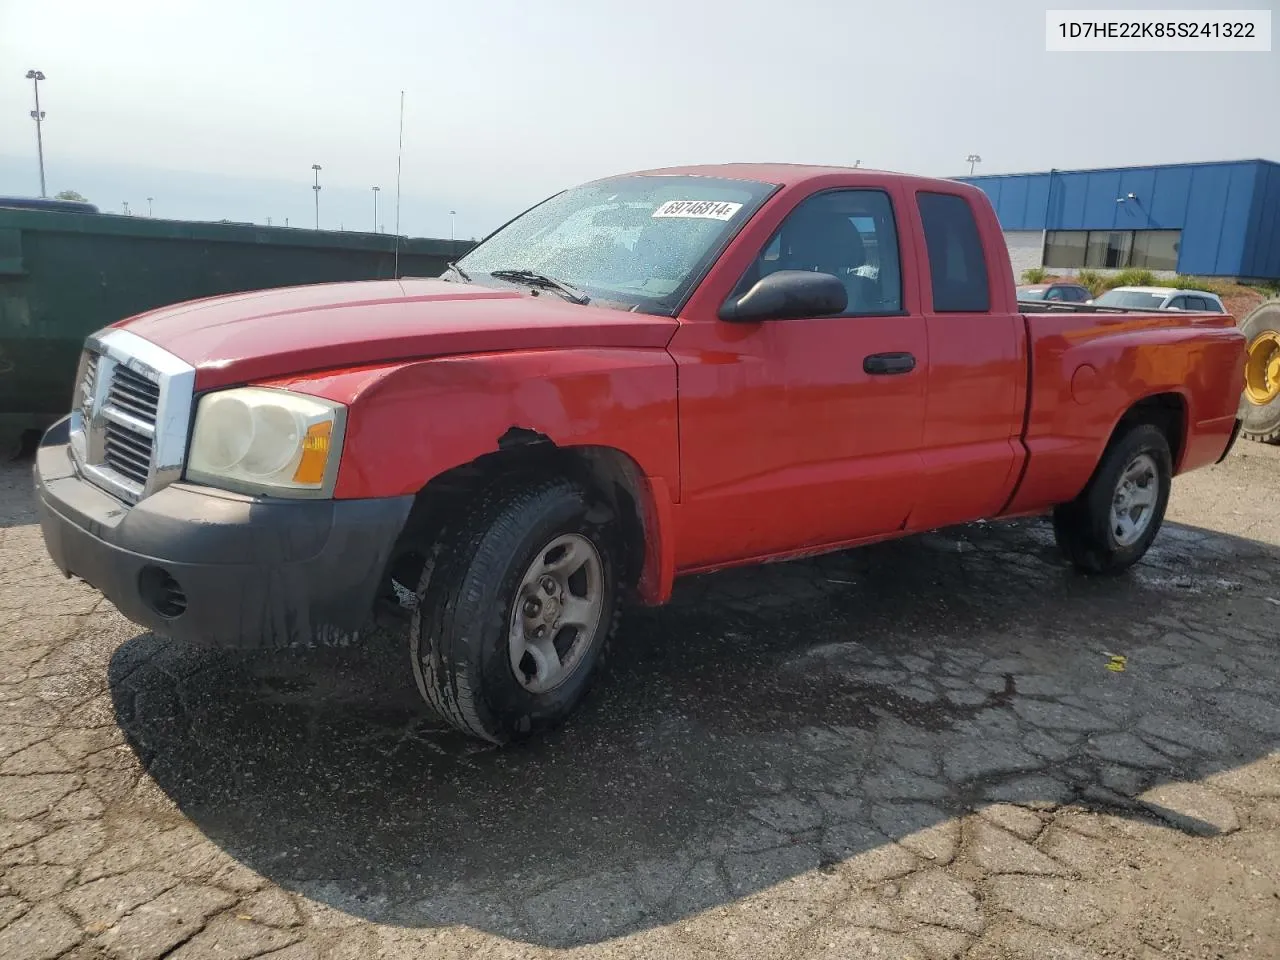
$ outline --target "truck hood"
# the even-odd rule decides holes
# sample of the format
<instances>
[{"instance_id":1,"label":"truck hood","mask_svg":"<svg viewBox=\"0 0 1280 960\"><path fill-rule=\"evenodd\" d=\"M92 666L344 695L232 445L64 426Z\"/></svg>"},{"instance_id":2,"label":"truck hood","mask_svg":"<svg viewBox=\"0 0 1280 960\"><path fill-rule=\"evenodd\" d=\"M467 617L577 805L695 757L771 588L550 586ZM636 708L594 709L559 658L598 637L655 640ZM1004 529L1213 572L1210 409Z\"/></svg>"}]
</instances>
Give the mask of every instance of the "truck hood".
<instances>
[{"instance_id":1,"label":"truck hood","mask_svg":"<svg viewBox=\"0 0 1280 960\"><path fill-rule=\"evenodd\" d=\"M196 368L196 389L207 389L311 371L458 354L529 349L586 347L661 348L669 341L678 323L674 319L569 303L551 291L535 297L523 289L499 289L439 280L409 279L311 285L215 297L156 309L116 324L178 356Z\"/></svg>"}]
</instances>

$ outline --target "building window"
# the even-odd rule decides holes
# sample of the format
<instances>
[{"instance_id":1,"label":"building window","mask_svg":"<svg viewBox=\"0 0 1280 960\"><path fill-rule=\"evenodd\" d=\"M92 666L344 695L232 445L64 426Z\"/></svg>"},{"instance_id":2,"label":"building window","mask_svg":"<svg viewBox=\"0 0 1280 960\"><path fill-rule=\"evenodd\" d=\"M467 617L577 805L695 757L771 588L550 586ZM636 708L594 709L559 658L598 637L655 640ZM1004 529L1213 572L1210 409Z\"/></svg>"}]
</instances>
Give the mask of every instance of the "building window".
<instances>
[{"instance_id":1,"label":"building window","mask_svg":"<svg viewBox=\"0 0 1280 960\"><path fill-rule=\"evenodd\" d=\"M1129 231L1091 231L1088 235L1088 240L1085 266L1089 268L1114 269L1122 269L1130 265L1130 256L1132 251L1133 233Z\"/></svg>"},{"instance_id":2,"label":"building window","mask_svg":"<svg viewBox=\"0 0 1280 960\"><path fill-rule=\"evenodd\" d=\"M1148 230L1144 231L1049 231L1046 236L1043 262L1046 267L1078 269L1082 268L1121 269L1132 267L1156 270L1176 270L1180 240L1180 230Z\"/></svg>"},{"instance_id":3,"label":"building window","mask_svg":"<svg viewBox=\"0 0 1280 960\"><path fill-rule=\"evenodd\" d=\"M1156 270L1176 270L1180 245L1180 231L1151 231L1136 231L1134 235L1132 259L1132 266Z\"/></svg>"},{"instance_id":4,"label":"building window","mask_svg":"<svg viewBox=\"0 0 1280 960\"><path fill-rule=\"evenodd\" d=\"M1044 255L1044 265L1048 267L1081 268L1085 267L1085 261L1088 233L1083 231L1052 231L1047 233Z\"/></svg>"}]
</instances>

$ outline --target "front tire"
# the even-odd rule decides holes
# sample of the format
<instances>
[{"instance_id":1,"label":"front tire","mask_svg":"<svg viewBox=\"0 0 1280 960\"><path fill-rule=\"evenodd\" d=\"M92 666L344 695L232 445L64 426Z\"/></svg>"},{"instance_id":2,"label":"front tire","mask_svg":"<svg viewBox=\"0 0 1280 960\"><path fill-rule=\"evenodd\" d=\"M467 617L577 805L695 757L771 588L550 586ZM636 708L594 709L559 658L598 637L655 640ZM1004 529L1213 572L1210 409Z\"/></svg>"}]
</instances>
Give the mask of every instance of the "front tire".
<instances>
[{"instance_id":1,"label":"front tire","mask_svg":"<svg viewBox=\"0 0 1280 960\"><path fill-rule=\"evenodd\" d=\"M1150 424L1137 424L1111 443L1086 488L1073 502L1056 507L1053 517L1054 532L1060 549L1075 567L1086 573L1113 575L1126 570L1144 556L1158 532L1163 520L1171 487L1172 465L1168 442L1162 431Z\"/></svg>"},{"instance_id":2,"label":"front tire","mask_svg":"<svg viewBox=\"0 0 1280 960\"><path fill-rule=\"evenodd\" d=\"M410 653L419 691L436 714L464 733L499 744L528 737L561 723L585 696L599 668L616 621L619 566L613 524L608 511L592 505L584 489L565 479L546 479L514 488L493 488L480 494L453 530L445 533L425 566L417 590L418 602L410 624Z\"/></svg>"}]
</instances>

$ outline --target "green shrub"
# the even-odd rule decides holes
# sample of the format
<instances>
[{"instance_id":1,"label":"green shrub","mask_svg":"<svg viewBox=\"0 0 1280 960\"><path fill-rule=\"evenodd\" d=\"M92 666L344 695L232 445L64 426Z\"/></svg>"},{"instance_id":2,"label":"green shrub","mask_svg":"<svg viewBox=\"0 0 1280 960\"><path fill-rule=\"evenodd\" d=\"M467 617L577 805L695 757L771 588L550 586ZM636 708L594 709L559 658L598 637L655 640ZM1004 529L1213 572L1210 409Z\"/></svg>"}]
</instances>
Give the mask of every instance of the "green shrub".
<instances>
[{"instance_id":1,"label":"green shrub","mask_svg":"<svg viewBox=\"0 0 1280 960\"><path fill-rule=\"evenodd\" d=\"M1096 271L1088 269L1080 269L1075 276L1076 281L1087 288L1094 297L1098 296L1106 288L1103 282L1107 279Z\"/></svg>"},{"instance_id":2,"label":"green shrub","mask_svg":"<svg viewBox=\"0 0 1280 960\"><path fill-rule=\"evenodd\" d=\"M1110 289L1123 286L1150 286L1159 285L1156 277L1150 270L1135 268L1131 268L1120 271L1105 279L1105 288Z\"/></svg>"},{"instance_id":3,"label":"green shrub","mask_svg":"<svg viewBox=\"0 0 1280 960\"><path fill-rule=\"evenodd\" d=\"M1035 267L1023 271L1021 277L1023 283L1030 284L1037 284L1045 282L1048 276L1047 270L1042 267Z\"/></svg>"},{"instance_id":4,"label":"green shrub","mask_svg":"<svg viewBox=\"0 0 1280 960\"><path fill-rule=\"evenodd\" d=\"M1225 287L1220 283L1200 277L1179 275L1171 279L1157 281L1157 285L1179 288L1194 289L1216 294L1222 297L1226 292Z\"/></svg>"}]
</instances>

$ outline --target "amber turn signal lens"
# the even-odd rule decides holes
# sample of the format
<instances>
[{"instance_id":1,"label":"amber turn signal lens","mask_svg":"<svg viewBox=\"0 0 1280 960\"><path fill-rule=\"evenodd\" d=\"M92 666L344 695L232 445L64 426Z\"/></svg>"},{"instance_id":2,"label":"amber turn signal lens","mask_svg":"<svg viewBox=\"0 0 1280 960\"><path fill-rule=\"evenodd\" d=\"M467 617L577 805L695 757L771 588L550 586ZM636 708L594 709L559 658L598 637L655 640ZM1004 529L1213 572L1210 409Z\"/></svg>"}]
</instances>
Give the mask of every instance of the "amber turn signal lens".
<instances>
[{"instance_id":1,"label":"amber turn signal lens","mask_svg":"<svg viewBox=\"0 0 1280 960\"><path fill-rule=\"evenodd\" d=\"M329 454L333 424L330 420L311 425L308 429L302 443L302 454L293 477L294 482L317 485L323 481Z\"/></svg>"}]
</instances>

